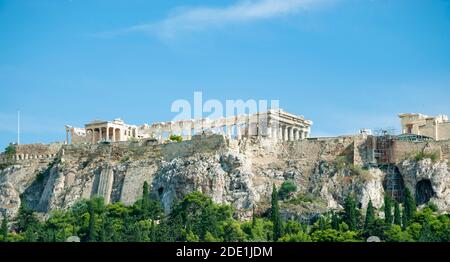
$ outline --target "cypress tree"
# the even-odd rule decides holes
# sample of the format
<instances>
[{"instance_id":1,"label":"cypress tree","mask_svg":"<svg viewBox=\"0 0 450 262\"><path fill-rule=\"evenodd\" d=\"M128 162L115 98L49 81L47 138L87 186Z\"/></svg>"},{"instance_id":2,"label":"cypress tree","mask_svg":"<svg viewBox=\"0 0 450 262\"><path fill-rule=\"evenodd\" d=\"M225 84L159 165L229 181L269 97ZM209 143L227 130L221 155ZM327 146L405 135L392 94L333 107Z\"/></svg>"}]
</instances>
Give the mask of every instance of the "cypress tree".
<instances>
[{"instance_id":1,"label":"cypress tree","mask_svg":"<svg viewBox=\"0 0 450 262\"><path fill-rule=\"evenodd\" d=\"M5 213L3 216L3 218L0 229L1 231L2 238L2 242L7 242L8 230L8 221Z\"/></svg>"},{"instance_id":2,"label":"cypress tree","mask_svg":"<svg viewBox=\"0 0 450 262\"><path fill-rule=\"evenodd\" d=\"M406 188L405 193L404 212L406 225L404 225L405 227L410 224L413 218L416 211L416 205L415 201L412 196L411 193L408 188Z\"/></svg>"},{"instance_id":3,"label":"cypress tree","mask_svg":"<svg viewBox=\"0 0 450 262\"><path fill-rule=\"evenodd\" d=\"M88 204L89 210L89 219L88 238L88 242L95 242L96 235L95 228L95 214L93 204L91 200Z\"/></svg>"},{"instance_id":4,"label":"cypress tree","mask_svg":"<svg viewBox=\"0 0 450 262\"><path fill-rule=\"evenodd\" d=\"M356 230L358 225L358 212L355 201L354 200L351 196L347 196L345 200L344 207L344 222L348 225L350 230Z\"/></svg>"},{"instance_id":5,"label":"cypress tree","mask_svg":"<svg viewBox=\"0 0 450 262\"><path fill-rule=\"evenodd\" d=\"M373 204L371 200L370 200L368 204L368 206L366 211L365 224L365 228L366 230L370 228L374 223L375 219L375 216Z\"/></svg>"},{"instance_id":6,"label":"cypress tree","mask_svg":"<svg viewBox=\"0 0 450 262\"><path fill-rule=\"evenodd\" d=\"M401 215L400 206L398 202L396 200L395 204L394 213L394 224L397 225L401 226L402 222L401 219Z\"/></svg>"},{"instance_id":7,"label":"cypress tree","mask_svg":"<svg viewBox=\"0 0 450 262\"><path fill-rule=\"evenodd\" d=\"M402 217L401 215L402 221L402 228L405 229L406 229L408 222L408 221L405 210L403 207Z\"/></svg>"},{"instance_id":8,"label":"cypress tree","mask_svg":"<svg viewBox=\"0 0 450 262\"><path fill-rule=\"evenodd\" d=\"M255 208L253 205L252 220L252 228L255 228L256 226L256 215Z\"/></svg>"},{"instance_id":9,"label":"cypress tree","mask_svg":"<svg viewBox=\"0 0 450 262\"><path fill-rule=\"evenodd\" d=\"M331 223L332 229L337 230L339 230L339 219L337 214L335 213L337 212L333 212L332 215L332 219Z\"/></svg>"},{"instance_id":10,"label":"cypress tree","mask_svg":"<svg viewBox=\"0 0 450 262\"><path fill-rule=\"evenodd\" d=\"M321 216L319 219L319 229L321 230L325 230L327 229L327 225L325 217Z\"/></svg>"},{"instance_id":11,"label":"cypress tree","mask_svg":"<svg viewBox=\"0 0 450 262\"><path fill-rule=\"evenodd\" d=\"M384 200L384 206L385 222L387 225L391 225L392 223L392 199L387 195L385 195Z\"/></svg>"},{"instance_id":12,"label":"cypress tree","mask_svg":"<svg viewBox=\"0 0 450 262\"><path fill-rule=\"evenodd\" d=\"M142 208L143 218L146 219L148 218L149 208L150 204L149 203L149 187L147 181L145 181L143 185L143 191Z\"/></svg>"},{"instance_id":13,"label":"cypress tree","mask_svg":"<svg viewBox=\"0 0 450 262\"><path fill-rule=\"evenodd\" d=\"M154 220L152 220L151 223L150 233L149 236L150 242L156 242L156 230Z\"/></svg>"},{"instance_id":14,"label":"cypress tree","mask_svg":"<svg viewBox=\"0 0 450 262\"><path fill-rule=\"evenodd\" d=\"M101 228L100 235L99 239L100 237L100 242L106 242L108 241L107 232L107 227L106 222L103 222Z\"/></svg>"},{"instance_id":15,"label":"cypress tree","mask_svg":"<svg viewBox=\"0 0 450 262\"><path fill-rule=\"evenodd\" d=\"M273 190L271 200L272 207L271 212L271 220L273 223L273 240L276 241L281 237L282 233L282 226L281 221L278 200L279 202L277 190L275 185L273 185Z\"/></svg>"},{"instance_id":16,"label":"cypress tree","mask_svg":"<svg viewBox=\"0 0 450 262\"><path fill-rule=\"evenodd\" d=\"M149 198L149 186L147 181L145 181L143 185L143 200L148 200Z\"/></svg>"}]
</instances>

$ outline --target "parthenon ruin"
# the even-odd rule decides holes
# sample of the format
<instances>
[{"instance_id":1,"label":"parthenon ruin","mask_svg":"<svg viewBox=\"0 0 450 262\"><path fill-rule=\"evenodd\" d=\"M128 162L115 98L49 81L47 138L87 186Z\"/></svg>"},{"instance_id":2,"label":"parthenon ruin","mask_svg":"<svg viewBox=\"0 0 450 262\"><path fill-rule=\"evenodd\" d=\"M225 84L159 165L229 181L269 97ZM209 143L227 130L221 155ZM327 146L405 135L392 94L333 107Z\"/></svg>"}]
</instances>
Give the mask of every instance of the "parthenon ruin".
<instances>
[{"instance_id":1,"label":"parthenon ruin","mask_svg":"<svg viewBox=\"0 0 450 262\"><path fill-rule=\"evenodd\" d=\"M183 140L190 140L192 136L210 132L211 133L222 134L231 139L239 139L260 136L283 141L293 141L308 138L311 131L312 121L303 119L304 117L288 113L280 109L272 110L266 112L249 115L241 115L213 120L207 119L195 119L155 123L151 125L146 124L139 126L125 124L122 120L118 119L111 121L96 121L86 124L84 128L77 128L67 125L66 128L66 144L93 143L104 141L110 142L125 141L132 139L140 139L151 138L162 142L167 139L172 135L178 135L183 137Z\"/></svg>"}]
</instances>

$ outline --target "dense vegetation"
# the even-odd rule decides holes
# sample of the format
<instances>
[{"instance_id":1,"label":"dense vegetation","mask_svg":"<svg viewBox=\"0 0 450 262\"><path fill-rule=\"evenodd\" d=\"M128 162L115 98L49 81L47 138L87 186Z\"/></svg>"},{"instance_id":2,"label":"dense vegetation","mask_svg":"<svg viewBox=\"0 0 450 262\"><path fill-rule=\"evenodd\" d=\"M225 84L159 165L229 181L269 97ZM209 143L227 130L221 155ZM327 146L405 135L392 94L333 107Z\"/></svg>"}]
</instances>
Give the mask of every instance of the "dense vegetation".
<instances>
[{"instance_id":1,"label":"dense vegetation","mask_svg":"<svg viewBox=\"0 0 450 262\"><path fill-rule=\"evenodd\" d=\"M8 222L4 218L0 227L0 240L5 241L44 242L65 241L70 236L78 236L83 242L124 242L181 241L192 242L205 241L209 242L268 241L291 242L355 242L364 241L370 236L378 236L382 241L397 242L419 242L450 241L450 217L446 215L437 215L435 206L431 204L418 212L410 192L406 192L405 203L397 203L388 197L385 198L386 205L380 210L389 214L383 219L377 216L378 212L370 202L364 213L357 206L354 199L350 196L345 199L344 210L340 212L330 212L321 216L311 225L302 224L296 221L282 221L279 209L280 196L286 196L284 190L290 192L293 185L287 184L279 192L274 185L271 202L272 206L267 215L260 217L255 214L250 221L241 222L233 218L233 208L228 205L215 204L210 198L198 192L191 193L175 205L170 215L164 215L161 203L150 199L148 184L143 186L143 198L130 207L119 203L105 205L102 198L81 201L67 211L55 211L46 222L40 222L32 211L25 206L21 206L18 218L7 227Z\"/></svg>"},{"instance_id":2,"label":"dense vegetation","mask_svg":"<svg viewBox=\"0 0 450 262\"><path fill-rule=\"evenodd\" d=\"M13 158L16 153L16 148L14 144L10 143L5 149L4 153L6 157L6 162L2 163L0 163L0 170L1 170L13 164Z\"/></svg>"}]
</instances>

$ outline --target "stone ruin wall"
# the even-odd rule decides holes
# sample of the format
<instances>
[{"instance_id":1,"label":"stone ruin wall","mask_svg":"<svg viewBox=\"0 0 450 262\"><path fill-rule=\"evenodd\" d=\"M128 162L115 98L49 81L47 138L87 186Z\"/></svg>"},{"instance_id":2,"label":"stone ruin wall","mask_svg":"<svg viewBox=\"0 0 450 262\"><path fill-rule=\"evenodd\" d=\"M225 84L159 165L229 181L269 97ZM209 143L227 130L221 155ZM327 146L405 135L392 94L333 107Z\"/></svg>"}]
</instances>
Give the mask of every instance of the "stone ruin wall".
<instances>
[{"instance_id":1,"label":"stone ruin wall","mask_svg":"<svg viewBox=\"0 0 450 262\"><path fill-rule=\"evenodd\" d=\"M50 144L31 144L17 145L15 146L16 152L12 158L8 160L4 152L0 156L0 163L6 163L10 161L21 162L26 160L39 159L50 159L56 157L61 148L63 144L61 143L54 143Z\"/></svg>"},{"instance_id":2,"label":"stone ruin wall","mask_svg":"<svg viewBox=\"0 0 450 262\"><path fill-rule=\"evenodd\" d=\"M437 160L442 161L446 161L444 160L450 161L450 140L445 141L434 141L418 142L396 141L394 145L394 159L397 164L405 160L415 156L417 153L422 152L428 154L436 154Z\"/></svg>"},{"instance_id":3,"label":"stone ruin wall","mask_svg":"<svg viewBox=\"0 0 450 262\"><path fill-rule=\"evenodd\" d=\"M125 141L106 144L77 144L65 145L61 143L20 145L16 147L16 153L11 160L19 162L36 159L53 159L60 153L73 157L91 155L92 157L101 156L106 160L120 161L123 157L128 155L136 159L150 157L156 157L163 158L168 161L176 157L184 157L199 153L212 152L218 150L229 150L252 155L256 158L260 156L314 162L319 160L332 161L339 157L344 157L355 165L363 165L372 162L373 154L369 138L364 135L324 138L317 138L294 141L275 141L265 138L249 138L241 140L228 139L222 135L196 135L189 140L178 143L171 142L165 143L160 143L151 139L145 139L134 141ZM394 163L399 163L406 159L410 158L419 152L430 153L436 153L439 160L450 160L450 140L444 141L410 142L404 141L395 141L392 147ZM0 156L0 163L8 162L3 152Z\"/></svg>"},{"instance_id":4,"label":"stone ruin wall","mask_svg":"<svg viewBox=\"0 0 450 262\"><path fill-rule=\"evenodd\" d=\"M76 201L79 194L85 199L99 194L103 196L110 202L120 201L126 204L131 204L140 197L142 186L145 180L150 183L160 170L162 161L167 163L177 158L186 160L195 155L201 158L230 153L240 155L247 159L251 166L250 172L260 177L255 179L267 179L282 182L284 177L264 177L279 169L288 174L291 169L298 173L296 182L300 185L306 185L310 182L308 177L316 172L319 165L322 161L332 162L338 157L344 157L352 163L361 166L370 162L372 152L368 143L369 139L366 135L310 139L294 141L278 141L262 137L246 138L241 140L229 139L222 135L198 135L187 141L162 143L148 139L110 143L64 145L60 144L43 145L39 144L17 146L17 155L21 156L17 159L17 164L23 166L19 173L14 172L4 178L5 182L9 180L21 195L32 182L39 170L45 170L50 162L56 159L62 159L61 164L55 172L55 177L64 177L68 194L74 197L69 201L66 197L65 204L59 204L58 196L51 197L54 187L47 190L49 196L40 198L55 199L55 204L42 205L51 210L55 206L67 206ZM428 142L416 142L396 141L393 148L397 164L419 152L437 152L442 160L449 160L450 152L450 141ZM41 201L34 197L34 193L30 195L38 208ZM45 193L45 189L34 191ZM413 185L413 181L407 183ZM77 185L77 176L79 181Z\"/></svg>"}]
</instances>

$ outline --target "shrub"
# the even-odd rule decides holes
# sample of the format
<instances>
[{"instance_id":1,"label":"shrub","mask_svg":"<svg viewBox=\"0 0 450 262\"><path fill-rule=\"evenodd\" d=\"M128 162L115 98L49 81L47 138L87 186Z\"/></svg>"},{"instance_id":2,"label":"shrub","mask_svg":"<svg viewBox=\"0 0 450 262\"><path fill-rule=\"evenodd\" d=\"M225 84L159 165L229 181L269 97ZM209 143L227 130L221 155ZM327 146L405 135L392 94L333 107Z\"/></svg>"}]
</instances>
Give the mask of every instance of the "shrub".
<instances>
[{"instance_id":1,"label":"shrub","mask_svg":"<svg viewBox=\"0 0 450 262\"><path fill-rule=\"evenodd\" d=\"M348 164L347 157L343 156L338 156L334 161L334 165L335 165L338 171L340 171L346 168Z\"/></svg>"},{"instance_id":2,"label":"shrub","mask_svg":"<svg viewBox=\"0 0 450 262\"><path fill-rule=\"evenodd\" d=\"M293 182L289 181L285 181L281 186L279 190L278 195L281 200L284 200L288 198L290 194L296 191L297 191L297 187Z\"/></svg>"},{"instance_id":3,"label":"shrub","mask_svg":"<svg viewBox=\"0 0 450 262\"><path fill-rule=\"evenodd\" d=\"M169 138L170 141L178 142L182 142L183 139L181 135L171 135Z\"/></svg>"},{"instance_id":4,"label":"shrub","mask_svg":"<svg viewBox=\"0 0 450 262\"><path fill-rule=\"evenodd\" d=\"M366 175L368 174L367 169L366 171L363 167L356 165L352 165L354 164L350 165L349 165L348 169L352 172L352 174L357 176L361 176L361 177Z\"/></svg>"},{"instance_id":5,"label":"shrub","mask_svg":"<svg viewBox=\"0 0 450 262\"><path fill-rule=\"evenodd\" d=\"M420 153L415 154L412 159L418 162L425 159L430 159L433 161L431 162L436 162L438 159L438 154L436 152L430 153L422 152L418 152Z\"/></svg>"},{"instance_id":6,"label":"shrub","mask_svg":"<svg viewBox=\"0 0 450 262\"><path fill-rule=\"evenodd\" d=\"M301 231L295 234L287 234L282 237L277 241L281 242L312 242L311 237L307 234Z\"/></svg>"},{"instance_id":7,"label":"shrub","mask_svg":"<svg viewBox=\"0 0 450 262\"><path fill-rule=\"evenodd\" d=\"M11 160L12 158L16 153L16 148L13 144L9 144L5 149L5 154L8 160Z\"/></svg>"},{"instance_id":8,"label":"shrub","mask_svg":"<svg viewBox=\"0 0 450 262\"><path fill-rule=\"evenodd\" d=\"M44 181L46 175L46 171L44 170L42 171L41 171L37 174L36 179L39 183L40 182Z\"/></svg>"},{"instance_id":9,"label":"shrub","mask_svg":"<svg viewBox=\"0 0 450 262\"><path fill-rule=\"evenodd\" d=\"M434 212L437 212L438 211L438 207L435 202L430 201L427 205L428 208Z\"/></svg>"},{"instance_id":10,"label":"shrub","mask_svg":"<svg viewBox=\"0 0 450 262\"><path fill-rule=\"evenodd\" d=\"M318 199L316 199L310 194L298 194L298 195L288 200L287 203L291 204L298 205L306 203L312 203L316 201Z\"/></svg>"},{"instance_id":11,"label":"shrub","mask_svg":"<svg viewBox=\"0 0 450 262\"><path fill-rule=\"evenodd\" d=\"M130 160L130 156L129 155L125 155L120 159L120 163L124 163Z\"/></svg>"},{"instance_id":12,"label":"shrub","mask_svg":"<svg viewBox=\"0 0 450 262\"><path fill-rule=\"evenodd\" d=\"M13 163L13 157L16 153L16 149L15 145L14 145L10 143L5 149L5 151L4 153L6 157L6 162L0 164L0 170L4 169L12 165Z\"/></svg>"}]
</instances>

